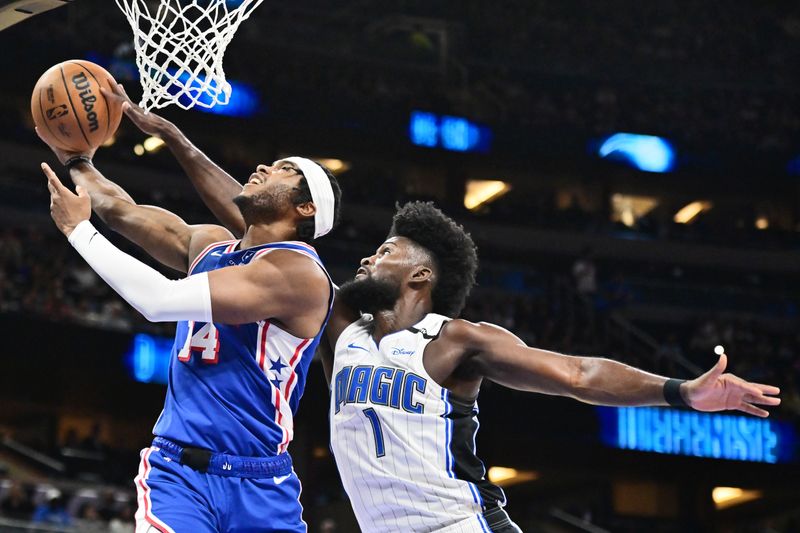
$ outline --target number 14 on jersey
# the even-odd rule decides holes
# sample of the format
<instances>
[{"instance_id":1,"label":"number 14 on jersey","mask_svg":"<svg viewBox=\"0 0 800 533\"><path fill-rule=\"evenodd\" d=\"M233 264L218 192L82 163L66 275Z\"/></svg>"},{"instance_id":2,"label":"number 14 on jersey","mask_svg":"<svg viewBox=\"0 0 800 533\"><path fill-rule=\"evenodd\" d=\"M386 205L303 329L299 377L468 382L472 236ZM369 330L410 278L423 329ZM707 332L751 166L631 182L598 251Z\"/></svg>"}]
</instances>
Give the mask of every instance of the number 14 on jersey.
<instances>
[{"instance_id":1,"label":"number 14 on jersey","mask_svg":"<svg viewBox=\"0 0 800 533\"><path fill-rule=\"evenodd\" d=\"M208 364L215 364L218 362L219 342L219 336L217 328L211 323L206 323L194 333L195 321L188 321L188 330L185 343L178 354L178 359L182 362L190 362L193 352L201 352L201 362Z\"/></svg>"}]
</instances>

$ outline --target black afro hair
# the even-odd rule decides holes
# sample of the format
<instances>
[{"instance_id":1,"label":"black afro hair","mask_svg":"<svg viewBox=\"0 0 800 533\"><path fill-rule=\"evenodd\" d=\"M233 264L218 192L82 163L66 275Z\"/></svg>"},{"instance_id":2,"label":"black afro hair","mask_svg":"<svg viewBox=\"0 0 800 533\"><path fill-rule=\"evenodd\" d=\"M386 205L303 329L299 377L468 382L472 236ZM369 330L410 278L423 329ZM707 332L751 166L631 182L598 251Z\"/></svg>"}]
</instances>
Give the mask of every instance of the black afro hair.
<instances>
[{"instance_id":1,"label":"black afro hair","mask_svg":"<svg viewBox=\"0 0 800 533\"><path fill-rule=\"evenodd\" d=\"M478 266L477 248L471 237L464 228L446 215L431 202L414 201L398 206L389 236L401 236L411 240L432 254L438 269L438 280L432 292L433 312L452 317L457 317L464 307L466 299L475 283L475 277Z\"/></svg>"}]
</instances>

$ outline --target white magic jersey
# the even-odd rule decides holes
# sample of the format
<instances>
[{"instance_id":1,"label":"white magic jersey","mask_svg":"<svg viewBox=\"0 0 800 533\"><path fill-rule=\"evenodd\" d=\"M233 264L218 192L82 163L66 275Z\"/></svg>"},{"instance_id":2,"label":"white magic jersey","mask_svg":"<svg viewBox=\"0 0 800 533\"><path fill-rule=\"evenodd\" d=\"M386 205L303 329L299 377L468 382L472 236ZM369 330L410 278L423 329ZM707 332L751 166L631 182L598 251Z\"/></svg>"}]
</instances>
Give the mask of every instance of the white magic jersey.
<instances>
[{"instance_id":1,"label":"white magic jersey","mask_svg":"<svg viewBox=\"0 0 800 533\"><path fill-rule=\"evenodd\" d=\"M507 525L507 515L499 508L506 503L501 490L484 479L485 471L483 464L475 455L475 435L478 428L477 403L460 401L429 377L423 365L423 352L428 343L437 337L448 318L437 314L429 314L414 327L387 335L377 346L371 334L372 316L366 315L346 328L339 338L335 350L331 410L331 444L340 474L361 528L365 533L388 532L488 532L493 530L489 525ZM506 519L499 522L493 518L500 512Z\"/></svg>"}]
</instances>

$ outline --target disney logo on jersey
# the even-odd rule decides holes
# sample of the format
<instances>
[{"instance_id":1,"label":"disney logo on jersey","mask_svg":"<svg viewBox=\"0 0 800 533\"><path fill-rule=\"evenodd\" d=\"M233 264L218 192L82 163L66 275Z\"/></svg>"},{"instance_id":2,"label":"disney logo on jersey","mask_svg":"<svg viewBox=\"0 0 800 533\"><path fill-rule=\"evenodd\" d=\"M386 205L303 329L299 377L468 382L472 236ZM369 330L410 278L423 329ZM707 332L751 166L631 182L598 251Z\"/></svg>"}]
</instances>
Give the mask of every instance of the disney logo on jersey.
<instances>
[{"instance_id":1,"label":"disney logo on jersey","mask_svg":"<svg viewBox=\"0 0 800 533\"><path fill-rule=\"evenodd\" d=\"M414 352L416 351L406 349L401 347L393 347L392 350L392 355L395 356L410 356L416 353Z\"/></svg>"},{"instance_id":2,"label":"disney logo on jersey","mask_svg":"<svg viewBox=\"0 0 800 533\"><path fill-rule=\"evenodd\" d=\"M425 393L427 386L427 380L419 375L401 369L379 366L360 365L355 367L347 366L341 369L334 378L334 386L335 412L338 413L345 404L363 404L367 403L389 407L410 413L419 414L424 413L424 404L415 399L415 395Z\"/></svg>"}]
</instances>

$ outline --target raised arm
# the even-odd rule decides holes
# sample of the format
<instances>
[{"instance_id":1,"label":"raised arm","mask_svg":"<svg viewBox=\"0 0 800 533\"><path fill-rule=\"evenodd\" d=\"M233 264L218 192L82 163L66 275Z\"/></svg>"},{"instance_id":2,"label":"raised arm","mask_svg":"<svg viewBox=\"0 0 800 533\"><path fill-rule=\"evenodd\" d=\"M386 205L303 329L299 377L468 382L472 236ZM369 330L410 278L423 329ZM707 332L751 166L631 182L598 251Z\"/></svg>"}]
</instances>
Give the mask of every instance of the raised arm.
<instances>
[{"instance_id":1,"label":"raised arm","mask_svg":"<svg viewBox=\"0 0 800 533\"><path fill-rule=\"evenodd\" d=\"M109 227L142 248L159 262L181 272L187 272L189 265L194 258L208 243L232 239L232 235L222 227L210 225L190 225L173 213L159 207L138 205L118 186L103 176L94 166L84 163L73 167L70 171L70 176L75 184L86 190L91 198L92 208Z\"/></svg>"},{"instance_id":2,"label":"raised arm","mask_svg":"<svg viewBox=\"0 0 800 533\"><path fill-rule=\"evenodd\" d=\"M328 278L312 259L289 250L274 250L241 266L225 268L193 275L175 282L113 246L90 223L90 198L80 185L76 195L64 186L50 169L43 164L51 197L51 214L57 226L92 268L118 293L149 320L156 322L186 320L235 324L249 323L270 318L278 319L291 334L301 338L316 336L326 315L331 294Z\"/></svg>"},{"instance_id":3,"label":"raised arm","mask_svg":"<svg viewBox=\"0 0 800 533\"><path fill-rule=\"evenodd\" d=\"M162 117L151 112L146 113L130 100L121 85L115 85L113 93L101 88L104 95L114 104L121 105L124 112L135 125L146 134L161 138L172 152L198 192L205 205L210 209L217 219L235 235L240 238L246 229L244 221L237 207L233 204L232 199L242 191L242 184L208 158L200 149L193 145L177 126Z\"/></svg>"},{"instance_id":4,"label":"raised arm","mask_svg":"<svg viewBox=\"0 0 800 533\"><path fill-rule=\"evenodd\" d=\"M442 335L444 343L462 347L463 364L484 377L514 389L572 397L585 403L620 406L655 405L667 405L665 398L665 385L668 379L612 360L593 357L569 356L529 347L520 339L503 328L487 323L476 324L456 319L446 326ZM732 374L724 373L728 358L723 354L715 366L700 377L680 384L678 391L683 401L694 409L704 411L738 410L764 418L769 413L755 405L777 406L781 399L772 396L780 393L777 387L748 382Z\"/></svg>"},{"instance_id":5,"label":"raised arm","mask_svg":"<svg viewBox=\"0 0 800 533\"><path fill-rule=\"evenodd\" d=\"M91 198L92 208L108 226L142 248L160 263L182 272L186 272L193 258L210 242L227 240L233 236L222 227L211 225L190 225L173 213L158 207L138 205L128 193L118 185L108 179L89 162L80 162L71 166L70 176L75 185L86 191ZM71 154L50 145L51 149L62 164L77 155L91 161L94 151L83 154ZM45 173L55 175L47 165L42 166Z\"/></svg>"}]
</instances>

